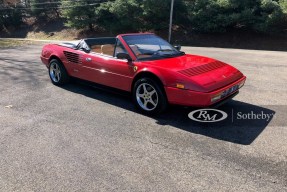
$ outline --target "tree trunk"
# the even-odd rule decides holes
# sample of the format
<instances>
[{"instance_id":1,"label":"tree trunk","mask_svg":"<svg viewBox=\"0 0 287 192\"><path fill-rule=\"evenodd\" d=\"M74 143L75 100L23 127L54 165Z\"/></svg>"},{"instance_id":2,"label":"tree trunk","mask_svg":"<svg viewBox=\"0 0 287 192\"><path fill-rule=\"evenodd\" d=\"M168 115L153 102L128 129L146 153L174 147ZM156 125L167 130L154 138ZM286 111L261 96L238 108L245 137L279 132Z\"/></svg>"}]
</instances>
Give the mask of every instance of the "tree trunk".
<instances>
[{"instance_id":1,"label":"tree trunk","mask_svg":"<svg viewBox=\"0 0 287 192\"><path fill-rule=\"evenodd\" d=\"M93 31L93 26L90 22L89 26L89 30L92 31Z\"/></svg>"}]
</instances>

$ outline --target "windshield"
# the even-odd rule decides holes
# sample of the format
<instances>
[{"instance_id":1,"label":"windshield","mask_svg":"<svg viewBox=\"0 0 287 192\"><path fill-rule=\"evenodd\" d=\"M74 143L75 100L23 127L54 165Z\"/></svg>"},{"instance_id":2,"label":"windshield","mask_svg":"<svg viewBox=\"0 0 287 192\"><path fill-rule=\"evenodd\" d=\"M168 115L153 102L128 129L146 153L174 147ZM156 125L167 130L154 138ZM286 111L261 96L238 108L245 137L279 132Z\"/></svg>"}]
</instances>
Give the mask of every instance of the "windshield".
<instances>
[{"instance_id":1,"label":"windshield","mask_svg":"<svg viewBox=\"0 0 287 192\"><path fill-rule=\"evenodd\" d=\"M137 59L144 60L154 59L163 58L167 58L180 56L184 54L184 52L181 52L176 49L166 41L161 38L156 36L152 34L145 34L143 35L131 35L123 36L123 38L137 57Z\"/></svg>"}]
</instances>

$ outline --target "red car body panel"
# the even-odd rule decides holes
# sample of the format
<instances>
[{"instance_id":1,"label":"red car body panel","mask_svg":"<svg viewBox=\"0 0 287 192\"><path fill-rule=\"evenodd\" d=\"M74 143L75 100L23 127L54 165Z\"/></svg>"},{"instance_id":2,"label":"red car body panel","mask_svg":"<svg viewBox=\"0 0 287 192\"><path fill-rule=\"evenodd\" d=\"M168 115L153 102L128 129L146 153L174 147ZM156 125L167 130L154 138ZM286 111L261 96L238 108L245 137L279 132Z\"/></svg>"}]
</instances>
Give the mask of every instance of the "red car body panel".
<instances>
[{"instance_id":1,"label":"red car body panel","mask_svg":"<svg viewBox=\"0 0 287 192\"><path fill-rule=\"evenodd\" d=\"M49 44L43 47L41 59L44 64L49 68L49 61L54 58L61 60L69 75L78 78L101 84L123 90L131 92L134 79L140 74L145 73L150 73L157 77L162 83L169 103L188 106L197 106L206 107L218 102L229 96L233 93L238 91L238 89L232 90L231 88L235 86L242 87L246 78L239 70L225 63L206 57L188 54L172 58L166 58L155 60L144 61L137 60L137 57L132 50L124 40L123 37L127 35L135 35L133 34L125 34L116 36L125 48L131 57L132 61L123 60L118 58L97 53L87 53L81 50L72 49L67 47L55 44ZM66 51L79 56L76 64L69 61L64 53ZM211 98L227 90L232 91L227 95L213 102ZM184 88L178 88L177 84L184 85Z\"/></svg>"}]
</instances>

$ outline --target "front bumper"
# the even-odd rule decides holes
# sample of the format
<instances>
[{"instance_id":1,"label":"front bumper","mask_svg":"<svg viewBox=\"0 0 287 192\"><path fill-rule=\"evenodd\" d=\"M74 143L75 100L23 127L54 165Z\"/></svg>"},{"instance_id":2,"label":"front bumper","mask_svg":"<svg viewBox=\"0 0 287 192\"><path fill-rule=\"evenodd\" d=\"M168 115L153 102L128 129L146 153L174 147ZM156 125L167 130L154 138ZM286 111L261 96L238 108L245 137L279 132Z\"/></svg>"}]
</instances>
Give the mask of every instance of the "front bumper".
<instances>
[{"instance_id":1,"label":"front bumper","mask_svg":"<svg viewBox=\"0 0 287 192\"><path fill-rule=\"evenodd\" d=\"M188 90L180 89L172 87L165 87L166 95L167 93L167 98L170 104L182 105L184 106L205 107L214 106L219 103L228 99L229 98L233 98L230 96L235 96L237 92L238 93L239 89L236 89L224 96L217 100L212 102L212 99L216 96L217 96L226 91L231 89L235 86L239 85L245 82L246 78L245 76L240 79L230 84L229 85L219 89L212 92L205 93L203 92L199 92Z\"/></svg>"}]
</instances>

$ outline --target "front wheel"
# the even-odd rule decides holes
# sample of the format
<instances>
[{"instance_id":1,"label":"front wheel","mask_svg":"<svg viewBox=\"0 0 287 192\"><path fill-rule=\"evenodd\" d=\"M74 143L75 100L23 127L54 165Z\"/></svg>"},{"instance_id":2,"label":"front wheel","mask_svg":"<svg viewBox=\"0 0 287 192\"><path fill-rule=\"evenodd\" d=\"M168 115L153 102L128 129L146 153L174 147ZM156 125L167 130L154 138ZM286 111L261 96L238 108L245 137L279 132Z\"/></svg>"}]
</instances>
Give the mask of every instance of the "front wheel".
<instances>
[{"instance_id":1,"label":"front wheel","mask_svg":"<svg viewBox=\"0 0 287 192\"><path fill-rule=\"evenodd\" d=\"M49 75L51 80L54 85L62 85L68 82L69 81L69 77L65 68L61 62L56 59L52 59L50 62L49 69Z\"/></svg>"},{"instance_id":2,"label":"front wheel","mask_svg":"<svg viewBox=\"0 0 287 192\"><path fill-rule=\"evenodd\" d=\"M167 100L162 87L155 81L153 79L147 78L142 78L137 81L134 86L133 91L133 99L136 106L140 111L146 114L150 115L162 112L166 109L167 105Z\"/></svg>"}]
</instances>

